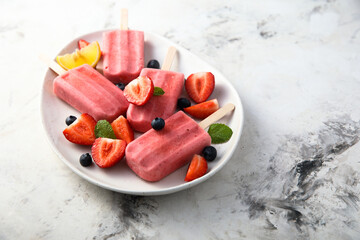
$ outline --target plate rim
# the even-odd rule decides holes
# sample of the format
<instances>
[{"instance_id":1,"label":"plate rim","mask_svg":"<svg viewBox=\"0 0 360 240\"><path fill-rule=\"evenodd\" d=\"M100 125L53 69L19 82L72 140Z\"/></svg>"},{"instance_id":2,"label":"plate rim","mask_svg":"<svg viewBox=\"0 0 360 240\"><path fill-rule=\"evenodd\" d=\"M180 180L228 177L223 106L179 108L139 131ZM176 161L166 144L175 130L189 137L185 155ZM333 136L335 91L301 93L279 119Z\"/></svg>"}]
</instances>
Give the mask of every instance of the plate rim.
<instances>
[{"instance_id":1,"label":"plate rim","mask_svg":"<svg viewBox=\"0 0 360 240\"><path fill-rule=\"evenodd\" d=\"M222 169L228 162L232 157L239 144L243 129L245 116L244 115L244 110L241 98L233 85L220 71L204 60L178 44L158 34L151 32L144 31L145 35L147 34L152 35L165 41L172 45L175 45L176 48L184 52L186 52L196 57L200 60L204 62L211 67L216 70L217 74L221 76L233 89L238 99L240 106L236 105L236 111L238 111L241 116L241 120L239 128L237 129L238 133L235 142L233 142L233 146L230 151L226 152L227 156L228 154L227 160L222 162L218 165L216 170L207 172L205 175L190 182L184 182L184 184L179 185L157 190L145 191L136 191L124 190L113 187L105 183L101 183L92 178L86 174L80 171L69 162L60 152L55 145L51 140L50 134L47 130L44 117L44 111L43 106L46 78L48 71L53 71L48 68L43 79L41 90L40 106L41 122L44 131L47 137L47 141L49 142L52 149L55 153L62 161L65 165L71 169L74 173L95 185L112 191L127 194L142 196L147 196L164 195L173 193L187 189L199 184L210 178ZM75 38L69 42L67 44L57 55L67 46L71 44L75 40L84 38L89 35L99 34L106 31L110 31L113 29L105 29L87 33Z\"/></svg>"}]
</instances>

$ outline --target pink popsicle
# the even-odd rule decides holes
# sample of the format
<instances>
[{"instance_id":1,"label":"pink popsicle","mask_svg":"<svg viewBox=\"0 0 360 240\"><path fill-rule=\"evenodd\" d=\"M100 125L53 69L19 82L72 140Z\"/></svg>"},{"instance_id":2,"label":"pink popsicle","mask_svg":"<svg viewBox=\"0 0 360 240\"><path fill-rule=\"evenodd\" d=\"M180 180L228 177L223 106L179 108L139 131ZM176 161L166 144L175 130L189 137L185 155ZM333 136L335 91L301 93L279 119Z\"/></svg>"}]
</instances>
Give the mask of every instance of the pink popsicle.
<instances>
[{"instance_id":1,"label":"pink popsicle","mask_svg":"<svg viewBox=\"0 0 360 240\"><path fill-rule=\"evenodd\" d=\"M96 120L104 119L110 122L117 118L120 115L125 113L129 104L124 96L122 91L111 82L87 64L85 64L76 68L69 70L55 78L53 84L53 92L60 98L82 113L87 113L92 116Z\"/></svg>"},{"instance_id":2,"label":"pink popsicle","mask_svg":"<svg viewBox=\"0 0 360 240\"><path fill-rule=\"evenodd\" d=\"M121 23L120 30L111 31L103 33L103 46L102 50L103 58L103 72L105 77L115 83L121 82L126 84L138 77L142 68L144 68L144 34L142 31L128 30L128 13L127 9L121 9Z\"/></svg>"},{"instance_id":3,"label":"pink popsicle","mask_svg":"<svg viewBox=\"0 0 360 240\"><path fill-rule=\"evenodd\" d=\"M157 131L152 129L133 141L127 146L125 154L127 164L138 176L147 181L158 181L189 162L194 154L198 154L202 151L204 147L210 145L212 139L205 130L207 127L235 109L233 104L229 103L205 119L198 124L194 120L187 116L184 112L180 111L176 113L169 118L165 120L165 127Z\"/></svg>"},{"instance_id":4,"label":"pink popsicle","mask_svg":"<svg viewBox=\"0 0 360 240\"><path fill-rule=\"evenodd\" d=\"M114 30L116 31L103 32L103 46L102 50L103 58L103 70L104 76L110 80L115 83L121 82L126 84L139 76L140 72L144 67L144 34L142 31L128 30Z\"/></svg>"},{"instance_id":5,"label":"pink popsicle","mask_svg":"<svg viewBox=\"0 0 360 240\"><path fill-rule=\"evenodd\" d=\"M151 128L151 122L154 118L159 117L166 119L172 115L176 111L177 100L181 93L184 83L184 74L176 72L155 69L146 68L141 71L140 76L147 76L154 82L154 86L162 88L165 92L164 95L158 96L152 96L150 100L146 104L142 106L138 106L130 103L127 113L127 118L132 127L137 131L141 132L145 132Z\"/></svg>"},{"instance_id":6,"label":"pink popsicle","mask_svg":"<svg viewBox=\"0 0 360 240\"><path fill-rule=\"evenodd\" d=\"M164 90L165 94L160 96L153 96L145 105L141 106L130 104L129 108L127 112L127 117L131 125L136 131L145 132L151 128L151 122L154 118L159 117L165 119L171 116L174 112L176 108L177 100L181 93L184 83L184 75L181 73L169 71L176 53L176 48L172 46L169 47L161 70L146 68L141 71L140 76L148 76L153 82L155 87L159 87Z\"/></svg>"},{"instance_id":7,"label":"pink popsicle","mask_svg":"<svg viewBox=\"0 0 360 240\"><path fill-rule=\"evenodd\" d=\"M152 129L133 141L127 146L125 155L128 166L141 178L148 181L158 181L189 162L194 154L200 153L204 147L211 144L211 139L208 133L199 126L196 122L180 110L169 118L165 120L165 127L159 131Z\"/></svg>"}]
</instances>

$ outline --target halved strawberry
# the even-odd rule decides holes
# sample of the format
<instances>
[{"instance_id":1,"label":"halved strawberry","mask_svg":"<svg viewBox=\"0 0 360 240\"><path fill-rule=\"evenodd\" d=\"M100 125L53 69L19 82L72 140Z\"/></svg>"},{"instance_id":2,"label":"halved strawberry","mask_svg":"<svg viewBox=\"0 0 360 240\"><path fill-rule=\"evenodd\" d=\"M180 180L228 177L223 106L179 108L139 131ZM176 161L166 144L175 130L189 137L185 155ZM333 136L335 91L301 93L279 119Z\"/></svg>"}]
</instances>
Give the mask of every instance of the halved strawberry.
<instances>
[{"instance_id":1,"label":"halved strawberry","mask_svg":"<svg viewBox=\"0 0 360 240\"><path fill-rule=\"evenodd\" d=\"M78 46L79 50L83 48L84 47L88 46L90 43L85 40L81 39L78 41Z\"/></svg>"},{"instance_id":2,"label":"halved strawberry","mask_svg":"<svg viewBox=\"0 0 360 240\"><path fill-rule=\"evenodd\" d=\"M195 154L193 157L188 169L187 172L186 176L184 180L188 182L198 178L206 174L208 167L207 162L204 157L203 157L199 155Z\"/></svg>"},{"instance_id":3,"label":"halved strawberry","mask_svg":"<svg viewBox=\"0 0 360 240\"><path fill-rule=\"evenodd\" d=\"M133 80L125 87L124 92L123 90L124 95L129 102L140 106L140 105L144 105L152 96L154 92L154 85L151 79L146 76L141 76Z\"/></svg>"},{"instance_id":4,"label":"halved strawberry","mask_svg":"<svg viewBox=\"0 0 360 240\"><path fill-rule=\"evenodd\" d=\"M123 140L117 139L101 138L97 138L94 143L91 149L92 157L95 163L101 168L107 168L113 166L123 158L125 153L126 142Z\"/></svg>"},{"instance_id":5,"label":"halved strawberry","mask_svg":"<svg viewBox=\"0 0 360 240\"><path fill-rule=\"evenodd\" d=\"M71 142L82 145L92 145L94 142L96 137L95 136L94 130L96 125L96 122L93 117L86 113L83 113L80 117L63 131L65 138Z\"/></svg>"},{"instance_id":6,"label":"halved strawberry","mask_svg":"<svg viewBox=\"0 0 360 240\"><path fill-rule=\"evenodd\" d=\"M116 138L124 140L128 145L133 139L134 141L134 133L127 119L121 115L111 123L112 128L114 131Z\"/></svg>"},{"instance_id":7,"label":"halved strawberry","mask_svg":"<svg viewBox=\"0 0 360 240\"><path fill-rule=\"evenodd\" d=\"M196 118L203 119L207 117L219 109L219 105L217 99L213 99L208 101L191 106L183 109L185 112Z\"/></svg>"},{"instance_id":8,"label":"halved strawberry","mask_svg":"<svg viewBox=\"0 0 360 240\"><path fill-rule=\"evenodd\" d=\"M200 73L195 73L190 75L185 82L185 88L190 98L196 102L196 103L200 103L206 101L213 91L214 90L215 82L214 75L210 72L198 72Z\"/></svg>"}]
</instances>

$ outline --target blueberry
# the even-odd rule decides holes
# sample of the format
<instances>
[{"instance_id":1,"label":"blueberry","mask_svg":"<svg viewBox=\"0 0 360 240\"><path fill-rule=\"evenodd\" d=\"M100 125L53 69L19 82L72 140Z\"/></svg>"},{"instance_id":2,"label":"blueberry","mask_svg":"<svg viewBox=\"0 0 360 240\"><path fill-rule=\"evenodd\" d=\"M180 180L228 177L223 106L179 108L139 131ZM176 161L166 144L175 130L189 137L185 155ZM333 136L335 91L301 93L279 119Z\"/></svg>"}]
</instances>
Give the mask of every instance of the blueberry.
<instances>
[{"instance_id":1,"label":"blueberry","mask_svg":"<svg viewBox=\"0 0 360 240\"><path fill-rule=\"evenodd\" d=\"M160 65L158 61L154 59L153 59L149 61L147 65L147 68L151 68L160 69Z\"/></svg>"},{"instance_id":2,"label":"blueberry","mask_svg":"<svg viewBox=\"0 0 360 240\"><path fill-rule=\"evenodd\" d=\"M152 120L151 124L152 128L156 130L160 130L164 128L165 124L165 122L162 118L156 117L156 118Z\"/></svg>"},{"instance_id":3,"label":"blueberry","mask_svg":"<svg viewBox=\"0 0 360 240\"><path fill-rule=\"evenodd\" d=\"M91 165L92 163L92 158L90 154L91 153L85 153L81 155L79 161L80 159L80 163L83 167L87 167Z\"/></svg>"},{"instance_id":4,"label":"blueberry","mask_svg":"<svg viewBox=\"0 0 360 240\"><path fill-rule=\"evenodd\" d=\"M187 98L179 98L177 102L177 107L180 109L187 108L185 107L190 107L191 105L190 99L189 101Z\"/></svg>"},{"instance_id":5,"label":"blueberry","mask_svg":"<svg viewBox=\"0 0 360 240\"><path fill-rule=\"evenodd\" d=\"M123 83L117 83L116 86L122 90L124 90L125 86Z\"/></svg>"},{"instance_id":6,"label":"blueberry","mask_svg":"<svg viewBox=\"0 0 360 240\"><path fill-rule=\"evenodd\" d=\"M216 158L217 154L217 150L213 147L212 146L208 146L203 149L202 153L204 157L207 161L212 161Z\"/></svg>"},{"instance_id":7,"label":"blueberry","mask_svg":"<svg viewBox=\"0 0 360 240\"><path fill-rule=\"evenodd\" d=\"M65 121L65 122L68 126L72 124L77 118L74 116L71 115L67 117Z\"/></svg>"}]
</instances>

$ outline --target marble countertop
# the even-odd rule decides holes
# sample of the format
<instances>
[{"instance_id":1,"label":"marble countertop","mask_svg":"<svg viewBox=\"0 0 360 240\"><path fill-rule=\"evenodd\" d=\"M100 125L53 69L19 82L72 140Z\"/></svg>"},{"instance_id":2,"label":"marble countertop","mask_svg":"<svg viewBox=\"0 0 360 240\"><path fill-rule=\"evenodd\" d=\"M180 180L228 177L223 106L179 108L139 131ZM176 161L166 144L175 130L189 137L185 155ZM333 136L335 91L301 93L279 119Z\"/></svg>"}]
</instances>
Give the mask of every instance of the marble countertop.
<instances>
[{"instance_id":1,"label":"marble countertop","mask_svg":"<svg viewBox=\"0 0 360 240\"><path fill-rule=\"evenodd\" d=\"M0 162L0 239L194 239L248 239L360 239L360 146L359 142L360 124L360 2L356 0L294 0L290 1L270 0L219 1L211 0L188 1L143 0L127 1L105 1L87 0L75 1L16 0L0 2L0 42L1 46L0 75L2 86L0 90ZM36 58L40 52L54 57L69 41L81 35L98 30L115 28L119 21L119 10L126 6L131 14L131 26L164 36L189 50L220 70L234 85L244 103L245 123L241 141L233 157L223 169L205 182L190 189L169 195L148 197L126 195L109 191L96 186L77 176L56 156L47 140L41 123L40 108L41 85L47 68Z\"/></svg>"}]
</instances>

